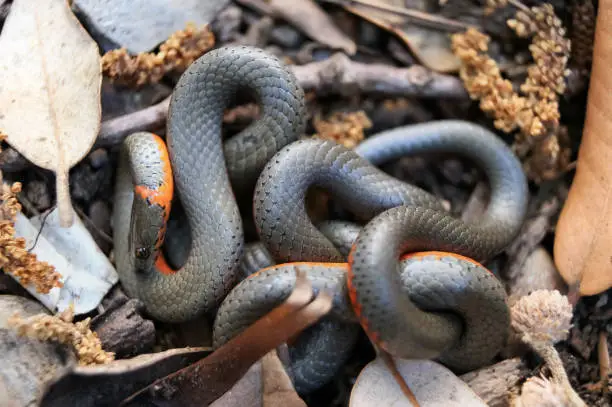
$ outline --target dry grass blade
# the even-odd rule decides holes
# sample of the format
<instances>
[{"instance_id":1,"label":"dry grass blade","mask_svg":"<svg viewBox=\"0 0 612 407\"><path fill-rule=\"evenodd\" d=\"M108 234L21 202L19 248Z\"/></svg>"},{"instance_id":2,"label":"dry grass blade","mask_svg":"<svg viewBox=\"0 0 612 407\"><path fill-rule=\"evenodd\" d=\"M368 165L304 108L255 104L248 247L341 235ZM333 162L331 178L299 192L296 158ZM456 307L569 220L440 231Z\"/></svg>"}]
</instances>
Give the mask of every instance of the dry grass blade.
<instances>
[{"instance_id":1,"label":"dry grass blade","mask_svg":"<svg viewBox=\"0 0 612 407\"><path fill-rule=\"evenodd\" d=\"M121 406L138 405L146 400L157 405L206 406L224 394L246 373L251 366L273 349L285 342L291 337L313 324L328 312L332 305L332 297L326 293L320 293L311 301L313 297L312 285L304 273L298 271L294 289L288 298L283 303L261 318L243 332L202 360L153 383L125 400Z\"/></svg>"}]
</instances>

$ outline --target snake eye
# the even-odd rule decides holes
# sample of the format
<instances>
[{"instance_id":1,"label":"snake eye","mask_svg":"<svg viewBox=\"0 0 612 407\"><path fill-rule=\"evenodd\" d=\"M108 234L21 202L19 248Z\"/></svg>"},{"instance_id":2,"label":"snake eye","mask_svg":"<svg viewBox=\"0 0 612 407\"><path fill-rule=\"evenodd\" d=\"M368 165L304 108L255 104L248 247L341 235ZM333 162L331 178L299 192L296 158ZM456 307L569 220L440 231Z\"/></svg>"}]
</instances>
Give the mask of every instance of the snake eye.
<instances>
[{"instance_id":1,"label":"snake eye","mask_svg":"<svg viewBox=\"0 0 612 407\"><path fill-rule=\"evenodd\" d=\"M135 254L138 259L147 259L150 255L150 251L148 248L144 247L140 247L135 250Z\"/></svg>"}]
</instances>

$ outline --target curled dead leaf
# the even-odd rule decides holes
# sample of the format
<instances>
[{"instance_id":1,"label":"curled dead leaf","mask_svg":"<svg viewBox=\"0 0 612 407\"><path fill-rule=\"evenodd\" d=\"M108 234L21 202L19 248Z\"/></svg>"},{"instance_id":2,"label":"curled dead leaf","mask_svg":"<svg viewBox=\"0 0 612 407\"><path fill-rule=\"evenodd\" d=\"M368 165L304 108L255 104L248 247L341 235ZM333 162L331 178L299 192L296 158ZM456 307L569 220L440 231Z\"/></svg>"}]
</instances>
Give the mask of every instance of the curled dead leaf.
<instances>
[{"instance_id":1,"label":"curled dead leaf","mask_svg":"<svg viewBox=\"0 0 612 407\"><path fill-rule=\"evenodd\" d=\"M588 95L586 119L576 167L575 176L557 225L554 246L554 259L559 272L570 287L578 287L579 295L596 295L612 287L612 223L608 219L612 214L612 168L610 164L612 157L612 117L609 112L612 101L612 38L610 34L612 27L612 3L603 0L599 5L594 45L592 71Z\"/></svg>"},{"instance_id":2,"label":"curled dead leaf","mask_svg":"<svg viewBox=\"0 0 612 407\"><path fill-rule=\"evenodd\" d=\"M294 25L311 38L334 49L342 50L349 55L355 54L357 49L355 42L339 29L331 18L315 1L311 0L294 1L288 0L267 0L263 2L248 0L238 0L238 3L256 8L276 18L282 18Z\"/></svg>"},{"instance_id":3,"label":"curled dead leaf","mask_svg":"<svg viewBox=\"0 0 612 407\"><path fill-rule=\"evenodd\" d=\"M451 49L451 42L449 33L439 28L427 27L421 24L416 24L406 16L392 10L401 10L421 12L425 15L424 10L405 10L406 3L404 0L377 0L379 1L355 2L346 2L346 10L396 35L410 50L423 66L439 73L454 73L460 68L460 61L453 53ZM463 24L451 20L447 24L456 23L452 26L456 29L460 27L465 28Z\"/></svg>"},{"instance_id":4,"label":"curled dead leaf","mask_svg":"<svg viewBox=\"0 0 612 407\"><path fill-rule=\"evenodd\" d=\"M69 169L82 159L93 145L99 130L101 118L101 65L98 47L73 14L66 0L14 0L0 36L0 48L4 52L0 62L0 104L2 111L0 118L0 129L9 136L7 142L32 163L56 173L57 198L62 227L72 226L73 217L69 191L68 177Z\"/></svg>"}]
</instances>

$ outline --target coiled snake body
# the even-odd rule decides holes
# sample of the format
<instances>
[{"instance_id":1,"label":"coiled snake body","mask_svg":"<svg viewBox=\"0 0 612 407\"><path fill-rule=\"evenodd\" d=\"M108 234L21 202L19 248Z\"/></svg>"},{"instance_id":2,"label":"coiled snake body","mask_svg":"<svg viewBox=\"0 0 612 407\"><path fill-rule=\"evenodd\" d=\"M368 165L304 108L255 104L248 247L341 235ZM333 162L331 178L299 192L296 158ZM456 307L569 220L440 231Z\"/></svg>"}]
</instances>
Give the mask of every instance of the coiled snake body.
<instances>
[{"instance_id":1,"label":"coiled snake body","mask_svg":"<svg viewBox=\"0 0 612 407\"><path fill-rule=\"evenodd\" d=\"M130 135L124 144L118 181L115 217L115 244L118 270L127 292L142 299L148 312L158 319L174 322L188 320L219 305L214 328L214 345L218 347L287 297L295 280L295 266L305 270L316 289L331 288L335 295L333 315L319 324L325 335L313 335L295 358L303 361L295 370L299 390L308 391L324 383L343 360L340 356L331 361L325 353L355 339L357 320L374 343L398 357L437 358L454 367L467 370L487 362L501 349L510 320L502 285L476 261L485 261L500 252L515 236L524 220L528 195L526 181L519 162L503 142L482 127L459 121L442 121L400 128L370 137L353 151L332 142L312 139L296 141L304 126L303 94L292 76L274 59L251 47L213 50L198 60L183 74L173 94L168 123L169 155L165 156L162 140L149 134ZM375 166L403 155L450 153L466 157L485 172L491 186L491 198L484 215L475 223L466 223L449 215L435 196L384 173ZM242 224L231 187L242 188L256 180L253 214L261 242L269 254L267 264L280 263L257 272L236 285L243 252ZM175 272L165 264L160 250L172 195L172 176L192 230L192 248L183 268ZM238 136L222 145L221 117L231 97L242 86L255 92L264 114ZM331 223L315 226L306 213L304 202L307 190L316 185L329 191L333 199L361 220L362 225ZM349 241L339 247L339 239Z\"/></svg>"}]
</instances>

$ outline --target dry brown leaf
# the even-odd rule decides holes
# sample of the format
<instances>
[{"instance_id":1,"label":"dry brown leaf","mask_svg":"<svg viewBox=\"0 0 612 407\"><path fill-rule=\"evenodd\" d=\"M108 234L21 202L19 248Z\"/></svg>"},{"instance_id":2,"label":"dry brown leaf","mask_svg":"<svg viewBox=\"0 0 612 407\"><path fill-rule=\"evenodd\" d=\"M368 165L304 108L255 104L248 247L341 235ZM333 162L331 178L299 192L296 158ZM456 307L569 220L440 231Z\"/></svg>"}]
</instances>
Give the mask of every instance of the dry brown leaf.
<instances>
[{"instance_id":1,"label":"dry brown leaf","mask_svg":"<svg viewBox=\"0 0 612 407\"><path fill-rule=\"evenodd\" d=\"M416 24L402 15L362 5L353 4L345 7L345 9L378 26L395 34L404 42L421 64L434 71L441 73L449 73L456 72L460 66L460 61L453 53L451 49L451 42L449 33L436 28L429 28ZM380 0L378 1L369 1L369 3L378 4L399 8L405 8L405 0Z\"/></svg>"},{"instance_id":2,"label":"dry brown leaf","mask_svg":"<svg viewBox=\"0 0 612 407\"><path fill-rule=\"evenodd\" d=\"M66 227L72 225L73 217L69 191L68 170L82 159L91 148L99 131L101 118L101 66L98 47L73 14L66 0L14 0L0 36L0 47L3 53L0 63L0 104L2 111L0 115L0 129L9 136L6 141L30 161L43 168L56 172L57 201L61 216L61 226Z\"/></svg>"},{"instance_id":3,"label":"dry brown leaf","mask_svg":"<svg viewBox=\"0 0 612 407\"><path fill-rule=\"evenodd\" d=\"M209 407L245 406L254 407L263 407L262 388L262 365L260 360L251 366L241 379L237 382L226 392L220 397L209 405Z\"/></svg>"},{"instance_id":4,"label":"dry brown leaf","mask_svg":"<svg viewBox=\"0 0 612 407\"><path fill-rule=\"evenodd\" d=\"M299 397L276 352L272 351L265 355L262 359L263 399L263 407L307 407L306 403Z\"/></svg>"},{"instance_id":5,"label":"dry brown leaf","mask_svg":"<svg viewBox=\"0 0 612 407\"><path fill-rule=\"evenodd\" d=\"M612 215L612 125L612 117L610 110L612 99L612 1L600 1L596 26L592 71L588 95L586 119L574 179L557 225L554 247L554 255L556 266L566 282L571 287L577 287L580 295L596 295L612 287L612 223L609 219Z\"/></svg>"}]
</instances>

